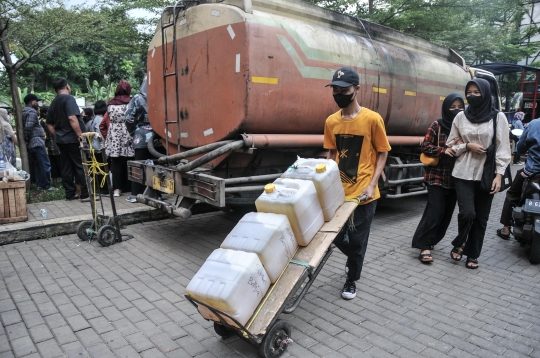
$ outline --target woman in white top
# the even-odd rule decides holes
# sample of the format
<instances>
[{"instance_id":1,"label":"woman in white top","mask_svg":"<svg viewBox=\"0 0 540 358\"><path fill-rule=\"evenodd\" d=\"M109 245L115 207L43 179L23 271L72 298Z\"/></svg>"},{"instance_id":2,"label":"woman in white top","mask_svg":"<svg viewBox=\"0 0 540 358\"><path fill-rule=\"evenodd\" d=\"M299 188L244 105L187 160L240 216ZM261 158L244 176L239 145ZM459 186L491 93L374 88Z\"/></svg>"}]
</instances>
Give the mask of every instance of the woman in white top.
<instances>
[{"instance_id":1,"label":"woman in white top","mask_svg":"<svg viewBox=\"0 0 540 358\"><path fill-rule=\"evenodd\" d=\"M466 109L455 117L447 142L447 146L452 148L457 158L452 173L455 180L455 186L459 208L458 221L458 234L452 243L454 247L450 255L453 260L460 261L463 255L467 256L466 267L470 269L475 269L479 267L477 260L481 252L492 201L494 194L500 190L502 177L511 159L507 120L504 114L493 107L490 85L488 81L483 79L476 79L471 81L466 85L465 94L469 105ZM492 142L494 129L493 120L496 120L496 175L490 191L482 191L480 184L486 158L486 150ZM457 145L458 137L463 143ZM446 153L452 155L450 151Z\"/></svg>"}]
</instances>

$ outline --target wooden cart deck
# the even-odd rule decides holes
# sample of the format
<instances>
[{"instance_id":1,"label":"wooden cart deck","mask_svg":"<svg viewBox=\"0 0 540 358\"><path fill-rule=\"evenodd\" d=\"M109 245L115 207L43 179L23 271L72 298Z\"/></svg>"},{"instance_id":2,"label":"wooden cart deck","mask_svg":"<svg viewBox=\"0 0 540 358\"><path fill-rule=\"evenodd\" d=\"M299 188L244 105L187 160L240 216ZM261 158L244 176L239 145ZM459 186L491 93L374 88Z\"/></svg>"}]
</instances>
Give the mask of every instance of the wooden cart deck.
<instances>
[{"instance_id":1,"label":"wooden cart deck","mask_svg":"<svg viewBox=\"0 0 540 358\"><path fill-rule=\"evenodd\" d=\"M291 292L303 275L306 268L305 266L289 263L278 281L271 286L261 304L257 309L255 315L246 326L249 332L255 336L264 335L278 314L281 313L284 305ZM335 238L347 221L350 216L357 206L355 202L345 202L337 211L331 221L325 223L307 247L299 247L293 259L307 263L312 267L315 268L320 264L325 254Z\"/></svg>"}]
</instances>

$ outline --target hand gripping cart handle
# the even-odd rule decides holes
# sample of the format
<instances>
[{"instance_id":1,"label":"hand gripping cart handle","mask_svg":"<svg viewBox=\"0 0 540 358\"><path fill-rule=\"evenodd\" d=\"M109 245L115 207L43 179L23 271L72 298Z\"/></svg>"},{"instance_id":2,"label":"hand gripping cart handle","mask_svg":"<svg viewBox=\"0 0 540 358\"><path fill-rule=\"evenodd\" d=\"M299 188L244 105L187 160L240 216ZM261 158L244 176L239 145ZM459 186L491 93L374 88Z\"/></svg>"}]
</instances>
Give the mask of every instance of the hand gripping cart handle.
<instances>
[{"instance_id":1,"label":"hand gripping cart handle","mask_svg":"<svg viewBox=\"0 0 540 358\"><path fill-rule=\"evenodd\" d=\"M252 316L245 326L241 324L228 314L212 307L188 295L184 296L197 308L202 306L209 310L218 318L220 322L214 322L214 328L217 334L225 338L235 334L258 348L261 356L267 358L280 357L292 342L290 325L286 321L278 319L280 313L291 313L296 309L330 256L334 247L332 243L358 205L358 201L354 202L345 202L337 211L332 220L324 224L307 247L299 247L294 256L275 283L271 286ZM363 201L361 197L359 201Z\"/></svg>"}]
</instances>

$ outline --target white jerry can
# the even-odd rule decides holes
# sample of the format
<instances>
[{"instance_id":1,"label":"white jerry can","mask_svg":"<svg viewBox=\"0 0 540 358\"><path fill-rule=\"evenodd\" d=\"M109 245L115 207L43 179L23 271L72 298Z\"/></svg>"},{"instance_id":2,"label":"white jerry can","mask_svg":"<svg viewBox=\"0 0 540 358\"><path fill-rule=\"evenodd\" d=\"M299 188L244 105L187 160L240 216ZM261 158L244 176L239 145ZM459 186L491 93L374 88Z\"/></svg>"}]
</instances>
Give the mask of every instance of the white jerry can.
<instances>
[{"instance_id":1,"label":"white jerry can","mask_svg":"<svg viewBox=\"0 0 540 358\"><path fill-rule=\"evenodd\" d=\"M270 285L270 280L257 254L220 248L215 250L208 258L186 287L186 293L192 297L216 309L226 313L235 319L244 326L253 314L256 308L266 293ZM219 318L206 307L199 305L199 311L204 318L220 322ZM230 324L236 326L229 318L225 320Z\"/></svg>"},{"instance_id":2,"label":"white jerry can","mask_svg":"<svg viewBox=\"0 0 540 358\"><path fill-rule=\"evenodd\" d=\"M220 247L224 249L238 250L257 254L263 265L270 279L271 283L274 283L292 258L297 248L297 243L288 219L286 215L269 213L258 213L252 212L245 215L232 230L223 242Z\"/></svg>"},{"instance_id":3,"label":"white jerry can","mask_svg":"<svg viewBox=\"0 0 540 358\"><path fill-rule=\"evenodd\" d=\"M307 180L291 179L275 179L274 183L265 186L265 190L255 202L258 212L262 212L280 214L286 215L293 230L294 235L299 246L307 246L324 223L324 219L323 214L313 182Z\"/></svg>"}]
</instances>

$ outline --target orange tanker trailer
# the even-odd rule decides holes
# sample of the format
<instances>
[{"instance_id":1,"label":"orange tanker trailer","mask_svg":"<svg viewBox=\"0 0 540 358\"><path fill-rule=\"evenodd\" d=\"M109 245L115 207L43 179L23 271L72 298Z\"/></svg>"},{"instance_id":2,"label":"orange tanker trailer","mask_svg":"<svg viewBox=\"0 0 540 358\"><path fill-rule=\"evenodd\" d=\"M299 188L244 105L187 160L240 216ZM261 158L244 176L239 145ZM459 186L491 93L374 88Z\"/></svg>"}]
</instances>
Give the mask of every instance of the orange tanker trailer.
<instances>
[{"instance_id":1,"label":"orange tanker trailer","mask_svg":"<svg viewBox=\"0 0 540 358\"><path fill-rule=\"evenodd\" d=\"M464 85L473 77L483 77L493 84L493 96L498 99L498 86L492 73L467 67L463 58L450 49L368 22L317 7L299 0L212 0L206 1L180 1L176 6L165 9L148 50L148 114L150 122L168 150L168 155L158 159L155 166L133 161L129 163L130 180L146 184L149 188L137 200L183 217L190 216L189 208L198 200L218 207L251 203L266 182L273 180L300 156L315 157L323 155L322 136L325 118L338 109L326 85L337 68L348 66L357 69L361 81L360 104L379 112L384 119L388 136L393 147L380 187L385 196L393 198L425 193L422 181L423 170L418 150L428 125L439 116L442 100L451 92L463 93ZM159 200L159 191L178 195L183 200L175 205Z\"/></svg>"}]
</instances>

